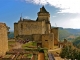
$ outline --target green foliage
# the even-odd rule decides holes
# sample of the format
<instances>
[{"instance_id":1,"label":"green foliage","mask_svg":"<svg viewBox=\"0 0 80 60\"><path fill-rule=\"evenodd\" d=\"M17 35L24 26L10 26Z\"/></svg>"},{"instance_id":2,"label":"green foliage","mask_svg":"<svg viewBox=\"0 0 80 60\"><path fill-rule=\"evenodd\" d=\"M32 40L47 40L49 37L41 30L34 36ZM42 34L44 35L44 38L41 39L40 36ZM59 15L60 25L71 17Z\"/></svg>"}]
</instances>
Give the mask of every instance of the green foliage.
<instances>
[{"instance_id":1,"label":"green foliage","mask_svg":"<svg viewBox=\"0 0 80 60\"><path fill-rule=\"evenodd\" d=\"M78 48L80 48L80 36L78 37L73 41L73 45L77 47Z\"/></svg>"},{"instance_id":2,"label":"green foliage","mask_svg":"<svg viewBox=\"0 0 80 60\"><path fill-rule=\"evenodd\" d=\"M27 54L27 58L31 58L33 54Z\"/></svg>"},{"instance_id":3,"label":"green foliage","mask_svg":"<svg viewBox=\"0 0 80 60\"><path fill-rule=\"evenodd\" d=\"M30 41L30 42L23 44L22 47L23 48L35 47L37 46L37 43L35 42Z\"/></svg>"},{"instance_id":4,"label":"green foliage","mask_svg":"<svg viewBox=\"0 0 80 60\"><path fill-rule=\"evenodd\" d=\"M65 58L70 59L72 60L77 59L79 60L80 58L80 52L76 49L75 48L73 49L71 45L66 45L68 46L65 46L62 50L60 54L61 58Z\"/></svg>"},{"instance_id":5,"label":"green foliage","mask_svg":"<svg viewBox=\"0 0 80 60\"><path fill-rule=\"evenodd\" d=\"M67 59L71 58L71 54L72 50L71 46L64 46L66 47L62 48L62 52L60 54L61 57L64 58L69 58Z\"/></svg>"},{"instance_id":6,"label":"green foliage","mask_svg":"<svg viewBox=\"0 0 80 60\"><path fill-rule=\"evenodd\" d=\"M44 50L42 49L40 49L39 52L44 53Z\"/></svg>"}]
</instances>

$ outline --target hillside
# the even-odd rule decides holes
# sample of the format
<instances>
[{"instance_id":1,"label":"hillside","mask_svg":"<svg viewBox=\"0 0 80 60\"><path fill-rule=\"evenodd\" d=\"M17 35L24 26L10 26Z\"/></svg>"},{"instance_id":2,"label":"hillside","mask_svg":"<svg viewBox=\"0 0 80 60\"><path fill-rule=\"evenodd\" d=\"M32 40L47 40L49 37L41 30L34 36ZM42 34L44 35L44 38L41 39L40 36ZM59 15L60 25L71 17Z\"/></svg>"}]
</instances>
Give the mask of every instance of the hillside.
<instances>
[{"instance_id":1,"label":"hillside","mask_svg":"<svg viewBox=\"0 0 80 60\"><path fill-rule=\"evenodd\" d=\"M66 28L59 28L59 36L60 40L63 40L65 38L69 40L73 40L77 37L80 36L80 29L76 29Z\"/></svg>"},{"instance_id":2,"label":"hillside","mask_svg":"<svg viewBox=\"0 0 80 60\"><path fill-rule=\"evenodd\" d=\"M8 33L8 38L14 38L14 32L12 31L10 31L9 35Z\"/></svg>"},{"instance_id":3,"label":"hillside","mask_svg":"<svg viewBox=\"0 0 80 60\"><path fill-rule=\"evenodd\" d=\"M78 37L77 36L73 42L73 45L80 49L80 36L79 36Z\"/></svg>"},{"instance_id":4,"label":"hillside","mask_svg":"<svg viewBox=\"0 0 80 60\"><path fill-rule=\"evenodd\" d=\"M65 38L70 37L68 36L72 35L68 30L61 28L59 28L59 39L62 40Z\"/></svg>"}]
</instances>

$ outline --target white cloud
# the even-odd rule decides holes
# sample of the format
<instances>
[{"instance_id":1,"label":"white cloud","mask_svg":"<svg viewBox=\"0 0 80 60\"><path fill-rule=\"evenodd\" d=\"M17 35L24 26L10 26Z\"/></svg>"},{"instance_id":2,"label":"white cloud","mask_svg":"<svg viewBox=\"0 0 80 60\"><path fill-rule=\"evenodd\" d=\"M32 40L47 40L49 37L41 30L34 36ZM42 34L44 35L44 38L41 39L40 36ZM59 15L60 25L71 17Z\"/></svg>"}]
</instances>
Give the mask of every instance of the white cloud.
<instances>
[{"instance_id":1,"label":"white cloud","mask_svg":"<svg viewBox=\"0 0 80 60\"><path fill-rule=\"evenodd\" d=\"M62 21L58 21L57 23L59 27L70 28L80 28L80 17L75 17L77 18L66 20Z\"/></svg>"},{"instance_id":2,"label":"white cloud","mask_svg":"<svg viewBox=\"0 0 80 60\"><path fill-rule=\"evenodd\" d=\"M28 16L24 16L23 18L28 19L29 17Z\"/></svg>"},{"instance_id":3,"label":"white cloud","mask_svg":"<svg viewBox=\"0 0 80 60\"><path fill-rule=\"evenodd\" d=\"M52 16L54 18L57 16Z\"/></svg>"},{"instance_id":4,"label":"white cloud","mask_svg":"<svg viewBox=\"0 0 80 60\"><path fill-rule=\"evenodd\" d=\"M77 18L71 19L68 21L67 22L69 23L65 24L69 27L76 28L80 28L80 17L75 17Z\"/></svg>"},{"instance_id":5,"label":"white cloud","mask_svg":"<svg viewBox=\"0 0 80 60\"><path fill-rule=\"evenodd\" d=\"M73 28L80 29L80 15L77 16L73 18L69 18L68 20L67 16L65 19L61 18L60 17L61 20L56 19L55 21L54 19L49 22L51 22L51 26L56 26L57 25L57 27L69 28ZM55 24L56 22L56 25Z\"/></svg>"},{"instance_id":6,"label":"white cloud","mask_svg":"<svg viewBox=\"0 0 80 60\"><path fill-rule=\"evenodd\" d=\"M59 13L80 13L80 0L26 0L24 1L29 2L40 5L44 5L48 4L52 6L54 6L61 9Z\"/></svg>"},{"instance_id":7,"label":"white cloud","mask_svg":"<svg viewBox=\"0 0 80 60\"><path fill-rule=\"evenodd\" d=\"M26 15L24 18L28 18Z\"/></svg>"}]
</instances>

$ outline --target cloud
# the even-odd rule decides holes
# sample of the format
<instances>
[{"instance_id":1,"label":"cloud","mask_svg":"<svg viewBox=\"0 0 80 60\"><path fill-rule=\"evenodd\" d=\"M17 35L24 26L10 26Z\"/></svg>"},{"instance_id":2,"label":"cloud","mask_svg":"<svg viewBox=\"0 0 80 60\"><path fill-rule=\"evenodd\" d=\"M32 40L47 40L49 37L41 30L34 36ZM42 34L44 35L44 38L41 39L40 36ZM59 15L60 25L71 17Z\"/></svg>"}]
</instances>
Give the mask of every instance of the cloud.
<instances>
[{"instance_id":1,"label":"cloud","mask_svg":"<svg viewBox=\"0 0 80 60\"><path fill-rule=\"evenodd\" d=\"M73 19L70 19L67 25L69 27L80 28L80 17L77 17Z\"/></svg>"},{"instance_id":2,"label":"cloud","mask_svg":"<svg viewBox=\"0 0 80 60\"><path fill-rule=\"evenodd\" d=\"M26 2L30 2L36 4L42 5L46 5L48 3L47 0L25 0Z\"/></svg>"},{"instance_id":3,"label":"cloud","mask_svg":"<svg viewBox=\"0 0 80 60\"><path fill-rule=\"evenodd\" d=\"M52 16L54 18L57 16Z\"/></svg>"},{"instance_id":4,"label":"cloud","mask_svg":"<svg viewBox=\"0 0 80 60\"><path fill-rule=\"evenodd\" d=\"M28 19L29 17L28 16L24 16L23 18Z\"/></svg>"},{"instance_id":5,"label":"cloud","mask_svg":"<svg viewBox=\"0 0 80 60\"><path fill-rule=\"evenodd\" d=\"M58 26L61 26L65 28L80 28L80 17L75 17L77 18L66 20L62 21L58 23ZM60 23L62 24L59 24Z\"/></svg>"},{"instance_id":6,"label":"cloud","mask_svg":"<svg viewBox=\"0 0 80 60\"><path fill-rule=\"evenodd\" d=\"M73 28L80 29L80 14L75 17L73 15L74 18L67 17L67 16L64 18L62 17L58 19L52 18L53 19L49 22L51 22L51 26L56 26L57 25L57 27L69 28ZM56 18L58 18L57 16ZM56 25L55 24L56 22Z\"/></svg>"},{"instance_id":7,"label":"cloud","mask_svg":"<svg viewBox=\"0 0 80 60\"><path fill-rule=\"evenodd\" d=\"M60 12L58 13L80 13L80 0L26 0L24 1L29 2L39 5L44 5L48 4L52 6L54 6L58 8L60 8Z\"/></svg>"}]
</instances>

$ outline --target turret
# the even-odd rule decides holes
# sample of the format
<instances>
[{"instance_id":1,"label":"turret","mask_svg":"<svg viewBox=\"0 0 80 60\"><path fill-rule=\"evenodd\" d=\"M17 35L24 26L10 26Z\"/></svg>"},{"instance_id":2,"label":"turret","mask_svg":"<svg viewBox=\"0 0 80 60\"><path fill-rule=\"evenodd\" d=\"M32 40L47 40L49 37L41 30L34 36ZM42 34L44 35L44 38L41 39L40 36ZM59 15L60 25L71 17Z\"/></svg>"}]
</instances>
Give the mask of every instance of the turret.
<instances>
[{"instance_id":1,"label":"turret","mask_svg":"<svg viewBox=\"0 0 80 60\"><path fill-rule=\"evenodd\" d=\"M38 20L36 21L42 21L45 20L48 24L50 21L49 22L50 18L49 20L50 16L49 11L48 13L43 5L41 9L40 7L40 11L38 13L38 19L37 17Z\"/></svg>"},{"instance_id":2,"label":"turret","mask_svg":"<svg viewBox=\"0 0 80 60\"><path fill-rule=\"evenodd\" d=\"M21 13L20 21L24 20L22 19L22 15Z\"/></svg>"}]
</instances>

